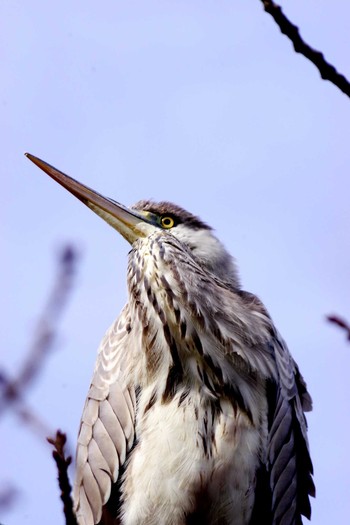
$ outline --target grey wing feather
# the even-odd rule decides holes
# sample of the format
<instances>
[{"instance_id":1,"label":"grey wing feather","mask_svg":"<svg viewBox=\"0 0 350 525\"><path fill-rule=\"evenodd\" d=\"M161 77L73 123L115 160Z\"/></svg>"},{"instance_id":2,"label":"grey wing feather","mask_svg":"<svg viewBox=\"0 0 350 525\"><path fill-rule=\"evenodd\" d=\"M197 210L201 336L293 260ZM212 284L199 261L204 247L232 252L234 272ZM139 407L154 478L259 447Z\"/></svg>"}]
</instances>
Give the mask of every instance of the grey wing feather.
<instances>
[{"instance_id":1,"label":"grey wing feather","mask_svg":"<svg viewBox=\"0 0 350 525\"><path fill-rule=\"evenodd\" d=\"M283 340L277 334L274 339L275 357L280 381L271 386L269 399L270 423L268 441L267 466L270 475L272 525L297 525L302 523L301 514L310 519L311 511L309 496L315 496L315 487L312 479L313 469L309 451L307 435L307 426L304 411L311 409L311 398L306 389L306 385Z\"/></svg>"},{"instance_id":2,"label":"grey wing feather","mask_svg":"<svg viewBox=\"0 0 350 525\"><path fill-rule=\"evenodd\" d=\"M76 462L76 476L74 486L74 505L78 523L82 525L94 525L101 520L103 506L109 500L112 484L118 480L120 468L125 461L128 452L131 448L134 440L135 392L131 384L127 384L127 359L131 357L128 351L129 332L131 328L128 307L126 306L117 320L106 334L100 346L94 373L83 412L78 439Z\"/></svg>"}]
</instances>

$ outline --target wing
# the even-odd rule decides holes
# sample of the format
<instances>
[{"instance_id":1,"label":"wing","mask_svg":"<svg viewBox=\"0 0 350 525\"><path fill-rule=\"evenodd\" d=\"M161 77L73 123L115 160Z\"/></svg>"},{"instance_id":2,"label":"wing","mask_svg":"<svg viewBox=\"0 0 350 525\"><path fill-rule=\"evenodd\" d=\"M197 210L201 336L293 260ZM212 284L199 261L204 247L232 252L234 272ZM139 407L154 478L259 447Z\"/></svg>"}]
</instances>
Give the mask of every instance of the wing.
<instances>
[{"instance_id":1,"label":"wing","mask_svg":"<svg viewBox=\"0 0 350 525\"><path fill-rule=\"evenodd\" d=\"M258 474L256 493L256 506L252 523L265 523L273 525L302 525L301 514L310 519L311 511L309 496L315 496L315 489L312 477L313 469L309 451L306 420L304 412L312 410L312 401L303 378L285 343L276 330L265 308L256 296L242 291L241 296L246 304L249 304L251 311L265 317L269 324L270 339L266 344L266 356L273 360L277 373L266 380L266 387L268 407L268 432L266 456L261 470Z\"/></svg>"},{"instance_id":2,"label":"wing","mask_svg":"<svg viewBox=\"0 0 350 525\"><path fill-rule=\"evenodd\" d=\"M269 475L271 494L272 525L297 525L302 523L301 514L310 519L311 511L309 496L315 496L315 489L312 477L313 468L310 456L307 435L307 425L304 412L311 410L312 406L311 398L307 391L305 383L282 338L276 333L272 342L274 349L279 379L277 383L268 385L269 428L267 458L267 468Z\"/></svg>"},{"instance_id":3,"label":"wing","mask_svg":"<svg viewBox=\"0 0 350 525\"><path fill-rule=\"evenodd\" d=\"M78 438L76 461L76 477L74 485L74 504L78 523L82 525L94 525L101 520L103 506L107 503L110 497L112 486L118 479L120 470L134 441L134 423L136 402L135 397L135 389L127 382L128 370L127 361L131 356L128 350L130 340L131 324L127 305L117 320L107 332L101 343L91 384L83 412Z\"/></svg>"}]
</instances>

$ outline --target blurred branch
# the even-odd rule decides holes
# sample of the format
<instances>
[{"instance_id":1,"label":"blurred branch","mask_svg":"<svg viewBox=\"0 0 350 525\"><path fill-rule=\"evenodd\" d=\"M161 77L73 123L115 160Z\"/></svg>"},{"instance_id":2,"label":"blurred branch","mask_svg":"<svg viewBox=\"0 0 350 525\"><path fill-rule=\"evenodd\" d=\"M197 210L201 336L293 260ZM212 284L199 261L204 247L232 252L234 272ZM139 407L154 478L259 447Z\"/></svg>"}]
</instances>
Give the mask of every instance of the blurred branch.
<instances>
[{"instance_id":1,"label":"blurred branch","mask_svg":"<svg viewBox=\"0 0 350 525\"><path fill-rule=\"evenodd\" d=\"M328 80L341 90L345 94L350 98L350 84L344 75L338 73L334 66L326 61L322 53L312 48L301 38L298 27L290 22L287 17L283 14L281 7L271 0L261 0L265 11L271 15L283 34L285 34L292 42L296 52L301 54L313 63L319 71L323 80Z\"/></svg>"},{"instance_id":2,"label":"blurred branch","mask_svg":"<svg viewBox=\"0 0 350 525\"><path fill-rule=\"evenodd\" d=\"M72 289L78 255L77 251L72 245L67 245L62 251L59 258L58 274L53 289L50 294L47 304L41 317L38 322L33 341L27 356L16 378L12 380L4 370L0 370L0 416L10 407L14 408L22 420L42 435L48 435L46 426L24 403L24 393L34 382L42 371L46 359L52 349L57 336L57 326L60 318L65 308Z\"/></svg>"},{"instance_id":3,"label":"blurred branch","mask_svg":"<svg viewBox=\"0 0 350 525\"><path fill-rule=\"evenodd\" d=\"M18 490L14 487L10 485L9 484L6 488L0 489L0 508L2 512L3 512L10 510L12 506L13 507L16 500L18 496Z\"/></svg>"},{"instance_id":4,"label":"blurred branch","mask_svg":"<svg viewBox=\"0 0 350 525\"><path fill-rule=\"evenodd\" d=\"M73 509L73 503L71 495L71 487L68 475L68 468L71 463L71 456L66 457L65 453L66 435L59 430L56 433L55 438L47 438L48 442L53 445L54 449L52 454L57 466L59 487L61 491L60 497L63 503L66 525L77 525L77 521Z\"/></svg>"},{"instance_id":5,"label":"blurred branch","mask_svg":"<svg viewBox=\"0 0 350 525\"><path fill-rule=\"evenodd\" d=\"M45 308L38 322L34 335L33 341L16 378L12 379L4 370L0 370L0 416L10 407L14 409L18 417L32 430L42 438L50 433L46 424L25 403L25 393L42 372L46 359L53 348L57 337L59 320L65 308L73 286L78 256L76 248L68 244L59 255L57 276ZM47 439L55 448L53 455L57 465L59 475L58 477L61 490L61 498L64 504L64 511L67 525L77 525L73 510L72 500L70 495L71 491L67 470L72 457L65 457L66 435L58 431L54 439ZM16 496L14 489L8 488L0 492L0 506L5 509L11 506Z\"/></svg>"},{"instance_id":6,"label":"blurred branch","mask_svg":"<svg viewBox=\"0 0 350 525\"><path fill-rule=\"evenodd\" d=\"M336 325L345 330L347 337L347 338L350 342L350 324L348 323L343 319L336 315L328 315L327 318L328 321Z\"/></svg>"},{"instance_id":7,"label":"blurred branch","mask_svg":"<svg viewBox=\"0 0 350 525\"><path fill-rule=\"evenodd\" d=\"M35 414L33 410L30 409L23 399L21 399L21 402L16 404L15 411L18 417L36 434L41 438L46 435L50 434L50 430L46 423L40 419L40 417ZM0 388L2 387L7 392L11 390L11 383L10 379L5 376L3 371L0 371ZM0 403L0 409L3 407ZM18 402L18 395L16 398Z\"/></svg>"}]
</instances>

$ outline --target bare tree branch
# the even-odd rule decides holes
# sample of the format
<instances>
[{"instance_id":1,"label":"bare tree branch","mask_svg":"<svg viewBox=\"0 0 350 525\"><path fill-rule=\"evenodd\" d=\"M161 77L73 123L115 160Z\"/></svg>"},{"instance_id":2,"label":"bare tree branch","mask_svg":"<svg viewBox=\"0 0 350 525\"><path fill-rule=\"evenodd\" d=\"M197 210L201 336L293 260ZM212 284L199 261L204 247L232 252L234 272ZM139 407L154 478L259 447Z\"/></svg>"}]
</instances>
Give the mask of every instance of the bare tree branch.
<instances>
[{"instance_id":1,"label":"bare tree branch","mask_svg":"<svg viewBox=\"0 0 350 525\"><path fill-rule=\"evenodd\" d=\"M4 370L0 370L0 387L1 391L0 406L0 415L12 405L21 419L40 432L44 431L43 435L47 435L47 431L46 427L33 412L24 404L23 395L26 390L30 387L41 372L46 358L52 349L57 336L57 324L65 308L72 288L75 271L76 263L78 256L76 249L72 245L67 245L62 251L60 255L58 273L55 285L49 297L48 302L40 319L37 326L34 339L27 356L16 379L10 379Z\"/></svg>"},{"instance_id":2,"label":"bare tree branch","mask_svg":"<svg viewBox=\"0 0 350 525\"><path fill-rule=\"evenodd\" d=\"M347 335L347 338L350 342L350 324L348 323L343 319L336 315L328 315L327 318L328 321L340 327L340 328L344 329Z\"/></svg>"},{"instance_id":3,"label":"bare tree branch","mask_svg":"<svg viewBox=\"0 0 350 525\"><path fill-rule=\"evenodd\" d=\"M55 438L47 438L48 442L54 446L52 454L57 466L59 487L61 491L60 497L63 503L66 525L77 525L77 521L73 509L73 503L71 495L71 487L68 475L68 468L71 463L71 456L66 457L65 453L66 435L59 430L57 430Z\"/></svg>"},{"instance_id":4,"label":"bare tree branch","mask_svg":"<svg viewBox=\"0 0 350 525\"><path fill-rule=\"evenodd\" d=\"M286 35L292 42L296 52L301 54L312 62L318 69L322 78L331 82L341 90L345 94L350 98L350 84L344 75L338 73L335 67L326 61L322 53L312 48L301 38L298 27L290 22L287 17L283 14L281 7L271 0L261 0L265 11L271 15L280 29L282 33Z\"/></svg>"}]
</instances>

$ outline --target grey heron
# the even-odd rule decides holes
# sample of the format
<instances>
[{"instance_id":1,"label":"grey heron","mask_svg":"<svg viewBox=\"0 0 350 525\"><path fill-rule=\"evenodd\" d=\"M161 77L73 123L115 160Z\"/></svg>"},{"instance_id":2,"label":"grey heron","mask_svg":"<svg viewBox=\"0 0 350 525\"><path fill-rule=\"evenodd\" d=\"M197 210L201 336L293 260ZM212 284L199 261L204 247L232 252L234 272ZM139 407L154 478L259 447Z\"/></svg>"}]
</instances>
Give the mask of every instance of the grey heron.
<instances>
[{"instance_id":1,"label":"grey heron","mask_svg":"<svg viewBox=\"0 0 350 525\"><path fill-rule=\"evenodd\" d=\"M83 412L77 446L75 492L75 511L79 524L116 523L127 525L244 525L253 524L276 525L299 525L303 516L311 517L309 496L314 496L313 470L309 452L305 412L312 409L311 398L297 366L262 302L254 294L242 290L233 259L208 225L196 216L169 202L140 201L130 209L99 194L28 153L28 158L118 231L131 245L127 269L128 302L101 342L91 384Z\"/></svg>"}]
</instances>

